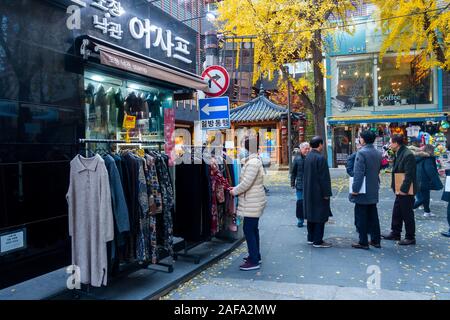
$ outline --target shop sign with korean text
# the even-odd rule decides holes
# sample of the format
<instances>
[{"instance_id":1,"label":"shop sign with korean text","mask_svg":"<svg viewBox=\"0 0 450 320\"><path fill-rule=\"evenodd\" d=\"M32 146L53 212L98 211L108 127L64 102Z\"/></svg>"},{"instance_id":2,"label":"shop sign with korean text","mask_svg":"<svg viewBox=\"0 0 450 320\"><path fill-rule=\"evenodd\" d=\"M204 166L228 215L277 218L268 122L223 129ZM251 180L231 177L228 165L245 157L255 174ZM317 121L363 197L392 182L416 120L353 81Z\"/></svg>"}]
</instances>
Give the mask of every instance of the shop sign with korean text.
<instances>
[{"instance_id":1,"label":"shop sign with korean text","mask_svg":"<svg viewBox=\"0 0 450 320\"><path fill-rule=\"evenodd\" d=\"M145 1L121 0L66 0L68 1L66 27L74 31L77 36L89 35L138 53L186 71L196 73L197 34L195 30L187 26L155 6ZM78 16L80 23L75 23Z\"/></svg>"}]
</instances>

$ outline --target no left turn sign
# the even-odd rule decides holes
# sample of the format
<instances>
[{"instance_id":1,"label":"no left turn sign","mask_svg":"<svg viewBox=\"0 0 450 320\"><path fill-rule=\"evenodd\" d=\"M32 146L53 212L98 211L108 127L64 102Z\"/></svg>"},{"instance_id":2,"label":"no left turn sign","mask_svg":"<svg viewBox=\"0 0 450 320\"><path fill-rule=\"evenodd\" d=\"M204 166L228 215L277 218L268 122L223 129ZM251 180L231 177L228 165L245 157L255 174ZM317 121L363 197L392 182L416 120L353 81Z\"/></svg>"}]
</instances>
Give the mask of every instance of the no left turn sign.
<instances>
[{"instance_id":1,"label":"no left turn sign","mask_svg":"<svg viewBox=\"0 0 450 320\"><path fill-rule=\"evenodd\" d=\"M202 78L208 82L209 91L205 94L210 97L218 97L224 94L227 90L229 86L230 82L229 75L226 69L220 66L214 65L206 68L202 74Z\"/></svg>"}]
</instances>

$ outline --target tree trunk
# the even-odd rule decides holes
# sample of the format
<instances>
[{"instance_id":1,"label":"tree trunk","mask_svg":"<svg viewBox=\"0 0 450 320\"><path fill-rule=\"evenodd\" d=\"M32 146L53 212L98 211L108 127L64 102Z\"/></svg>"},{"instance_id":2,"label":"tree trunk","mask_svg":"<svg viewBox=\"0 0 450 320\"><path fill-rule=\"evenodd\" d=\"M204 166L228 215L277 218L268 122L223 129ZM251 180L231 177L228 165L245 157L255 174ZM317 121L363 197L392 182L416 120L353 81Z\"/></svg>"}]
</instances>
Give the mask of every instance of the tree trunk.
<instances>
[{"instance_id":1,"label":"tree trunk","mask_svg":"<svg viewBox=\"0 0 450 320\"><path fill-rule=\"evenodd\" d=\"M325 99L324 76L322 65L323 61L322 44L322 36L320 30L315 30L313 40L311 43L312 54L313 60L314 82L314 96L315 98L313 112L315 124L315 134L321 136L324 140L324 155L327 156L326 140L325 123L325 117L326 103Z\"/></svg>"}]
</instances>

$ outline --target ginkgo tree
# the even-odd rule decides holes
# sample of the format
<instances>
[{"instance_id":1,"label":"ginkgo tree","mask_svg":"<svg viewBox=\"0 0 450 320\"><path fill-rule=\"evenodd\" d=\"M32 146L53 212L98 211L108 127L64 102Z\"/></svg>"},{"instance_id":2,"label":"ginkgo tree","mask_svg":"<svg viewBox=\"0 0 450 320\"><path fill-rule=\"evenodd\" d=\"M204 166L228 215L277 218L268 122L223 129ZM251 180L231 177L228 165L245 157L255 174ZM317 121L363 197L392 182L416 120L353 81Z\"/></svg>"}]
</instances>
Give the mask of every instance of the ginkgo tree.
<instances>
[{"instance_id":1,"label":"ginkgo tree","mask_svg":"<svg viewBox=\"0 0 450 320\"><path fill-rule=\"evenodd\" d=\"M450 0L372 0L370 1L378 7L379 19L383 36L383 41L380 52L381 59L387 51L392 51L400 53L397 62L399 63L402 56L410 54L411 50L416 50L421 53L419 56L420 60L418 66L425 70L435 67L439 67L450 72Z\"/></svg>"},{"instance_id":2,"label":"ginkgo tree","mask_svg":"<svg viewBox=\"0 0 450 320\"><path fill-rule=\"evenodd\" d=\"M325 137L325 125L324 120L326 107L324 82L325 74L323 59L325 37L335 32L338 25L344 26L339 30L345 30L346 20L349 12L355 10L354 1L350 0L224 0L219 3L218 18L219 27L224 33L239 36L255 35L255 62L260 68L255 68L254 79L255 82L261 75L268 78L276 72L281 72L285 83L287 78L293 89L302 101L304 106L310 109L314 115L315 133ZM303 78L296 79L286 70L285 65L299 61L311 62L314 76L312 83ZM310 89L314 94L308 94ZM337 26L334 21L339 21Z\"/></svg>"}]
</instances>

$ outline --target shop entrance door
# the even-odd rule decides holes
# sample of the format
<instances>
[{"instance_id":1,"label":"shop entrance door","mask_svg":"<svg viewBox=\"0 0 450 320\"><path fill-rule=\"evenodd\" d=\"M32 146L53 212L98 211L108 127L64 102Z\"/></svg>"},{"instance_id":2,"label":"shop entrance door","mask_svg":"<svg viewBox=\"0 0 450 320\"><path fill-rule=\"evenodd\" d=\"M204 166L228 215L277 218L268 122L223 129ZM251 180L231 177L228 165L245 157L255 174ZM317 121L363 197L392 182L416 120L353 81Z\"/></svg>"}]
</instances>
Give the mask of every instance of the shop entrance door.
<instances>
[{"instance_id":1,"label":"shop entrance door","mask_svg":"<svg viewBox=\"0 0 450 320\"><path fill-rule=\"evenodd\" d=\"M335 127L333 131L333 159L334 167L345 166L348 158L353 152L352 140L353 132L352 127L348 126L344 126L340 127Z\"/></svg>"}]
</instances>

